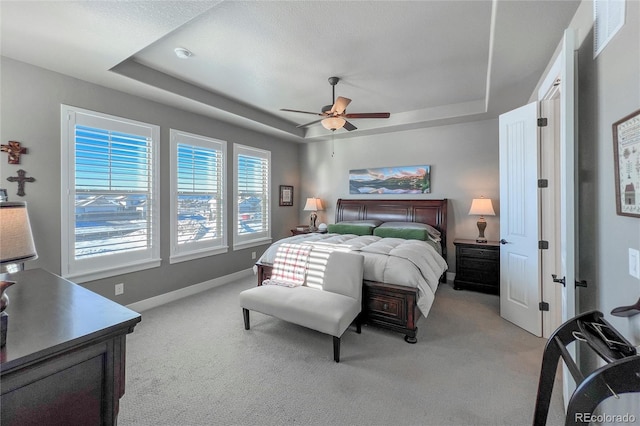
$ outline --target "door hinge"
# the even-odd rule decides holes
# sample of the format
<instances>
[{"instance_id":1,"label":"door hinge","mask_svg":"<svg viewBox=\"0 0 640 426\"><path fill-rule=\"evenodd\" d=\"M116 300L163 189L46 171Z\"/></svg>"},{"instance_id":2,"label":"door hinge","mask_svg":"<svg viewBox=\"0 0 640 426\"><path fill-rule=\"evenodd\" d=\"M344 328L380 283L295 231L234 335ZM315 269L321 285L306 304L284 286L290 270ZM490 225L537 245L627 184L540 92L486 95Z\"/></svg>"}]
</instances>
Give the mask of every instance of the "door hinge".
<instances>
[{"instance_id":1,"label":"door hinge","mask_svg":"<svg viewBox=\"0 0 640 426\"><path fill-rule=\"evenodd\" d=\"M546 118L538 118L537 121L537 126L540 127L544 127L548 125L548 119Z\"/></svg>"},{"instance_id":2,"label":"door hinge","mask_svg":"<svg viewBox=\"0 0 640 426\"><path fill-rule=\"evenodd\" d=\"M553 282L563 284L561 285L566 286L565 279L565 277L559 278L558 279L556 274L552 274L551 273Z\"/></svg>"},{"instance_id":3,"label":"door hinge","mask_svg":"<svg viewBox=\"0 0 640 426\"><path fill-rule=\"evenodd\" d=\"M538 243L538 248L541 250L545 249L543 250L549 249L549 242L544 240L540 240Z\"/></svg>"},{"instance_id":4,"label":"door hinge","mask_svg":"<svg viewBox=\"0 0 640 426\"><path fill-rule=\"evenodd\" d=\"M585 280L581 280L579 281L575 281L575 286L578 287L587 287L587 281Z\"/></svg>"},{"instance_id":5,"label":"door hinge","mask_svg":"<svg viewBox=\"0 0 640 426\"><path fill-rule=\"evenodd\" d=\"M539 310L542 311L549 311L549 303L543 301L539 303Z\"/></svg>"},{"instance_id":6,"label":"door hinge","mask_svg":"<svg viewBox=\"0 0 640 426\"><path fill-rule=\"evenodd\" d=\"M539 179L538 182L538 188L547 188L548 186L548 179Z\"/></svg>"}]
</instances>

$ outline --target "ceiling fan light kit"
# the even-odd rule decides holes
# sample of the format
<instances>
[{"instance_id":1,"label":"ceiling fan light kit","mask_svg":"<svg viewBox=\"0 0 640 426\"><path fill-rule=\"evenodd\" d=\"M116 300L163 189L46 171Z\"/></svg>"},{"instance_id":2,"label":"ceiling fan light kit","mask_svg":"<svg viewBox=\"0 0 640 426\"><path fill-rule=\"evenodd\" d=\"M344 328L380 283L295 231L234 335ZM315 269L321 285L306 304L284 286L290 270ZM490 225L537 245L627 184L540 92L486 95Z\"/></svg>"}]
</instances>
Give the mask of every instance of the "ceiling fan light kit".
<instances>
[{"instance_id":1,"label":"ceiling fan light kit","mask_svg":"<svg viewBox=\"0 0 640 426\"><path fill-rule=\"evenodd\" d=\"M332 87L333 101L333 105L324 106L319 113L289 109L280 109L284 111L316 115L324 118L296 126L298 127L306 127L319 122L328 130L334 131L342 127L348 131L357 130L356 126L346 120L346 118L354 119L371 118L389 118L391 114L387 112L369 113L346 113L346 107L350 104L351 99L343 97L335 98L335 87L341 78L338 77L330 77L328 80Z\"/></svg>"},{"instance_id":2,"label":"ceiling fan light kit","mask_svg":"<svg viewBox=\"0 0 640 426\"><path fill-rule=\"evenodd\" d=\"M346 120L340 117L328 117L330 118L326 118L321 121L322 126L328 130L335 130L341 128L345 125L346 121Z\"/></svg>"}]
</instances>

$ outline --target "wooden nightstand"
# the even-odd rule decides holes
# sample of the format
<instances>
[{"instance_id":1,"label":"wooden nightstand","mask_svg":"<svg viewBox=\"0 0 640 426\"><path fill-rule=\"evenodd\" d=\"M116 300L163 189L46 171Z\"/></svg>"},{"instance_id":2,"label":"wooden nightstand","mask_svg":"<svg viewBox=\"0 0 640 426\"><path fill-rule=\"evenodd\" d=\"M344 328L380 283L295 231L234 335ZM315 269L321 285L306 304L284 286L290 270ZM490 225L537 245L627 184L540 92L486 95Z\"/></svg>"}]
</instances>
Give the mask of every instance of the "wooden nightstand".
<instances>
[{"instance_id":1,"label":"wooden nightstand","mask_svg":"<svg viewBox=\"0 0 640 426\"><path fill-rule=\"evenodd\" d=\"M496 241L489 241L486 243L478 243L474 240L461 239L457 239L453 241L456 248L456 273L454 283L454 289L458 290L463 289L471 289L496 294L500 294L500 244Z\"/></svg>"}]
</instances>

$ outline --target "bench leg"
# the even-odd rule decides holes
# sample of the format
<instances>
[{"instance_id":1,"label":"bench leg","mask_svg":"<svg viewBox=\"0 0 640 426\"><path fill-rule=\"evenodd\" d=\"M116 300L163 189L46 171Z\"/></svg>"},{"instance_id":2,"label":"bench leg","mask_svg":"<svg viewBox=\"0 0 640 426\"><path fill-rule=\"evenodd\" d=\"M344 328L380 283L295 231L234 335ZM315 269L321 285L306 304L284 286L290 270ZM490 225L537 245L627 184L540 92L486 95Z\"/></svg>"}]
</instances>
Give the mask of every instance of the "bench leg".
<instances>
[{"instance_id":1,"label":"bench leg","mask_svg":"<svg viewBox=\"0 0 640 426\"><path fill-rule=\"evenodd\" d=\"M334 357L334 361L339 364L340 352L340 337L333 336L333 343Z\"/></svg>"},{"instance_id":2,"label":"bench leg","mask_svg":"<svg viewBox=\"0 0 640 426\"><path fill-rule=\"evenodd\" d=\"M243 309L244 324L245 330L249 330L250 328L250 323L249 310L244 308Z\"/></svg>"}]
</instances>

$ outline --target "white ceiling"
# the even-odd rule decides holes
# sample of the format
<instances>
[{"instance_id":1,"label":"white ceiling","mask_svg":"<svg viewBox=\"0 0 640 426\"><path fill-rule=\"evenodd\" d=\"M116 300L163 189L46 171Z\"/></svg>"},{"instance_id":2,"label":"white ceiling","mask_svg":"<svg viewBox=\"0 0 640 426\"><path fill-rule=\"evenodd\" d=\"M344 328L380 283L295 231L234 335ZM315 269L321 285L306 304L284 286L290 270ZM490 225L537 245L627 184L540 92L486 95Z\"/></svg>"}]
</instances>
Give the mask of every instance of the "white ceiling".
<instances>
[{"instance_id":1,"label":"white ceiling","mask_svg":"<svg viewBox=\"0 0 640 426\"><path fill-rule=\"evenodd\" d=\"M495 117L527 102L580 1L565 0L545 1L488 0L364 1L1 1L1 55L80 79L296 141L311 141L325 138L331 133L318 124L303 129L296 126L318 118L311 115L279 111L284 108L318 112L333 101L328 76L340 76L335 95L352 99L347 112L391 112L390 119L352 119L357 131L336 130L336 137L350 137ZM176 47L184 47L194 53L190 59L178 59L173 52Z\"/></svg>"}]
</instances>

